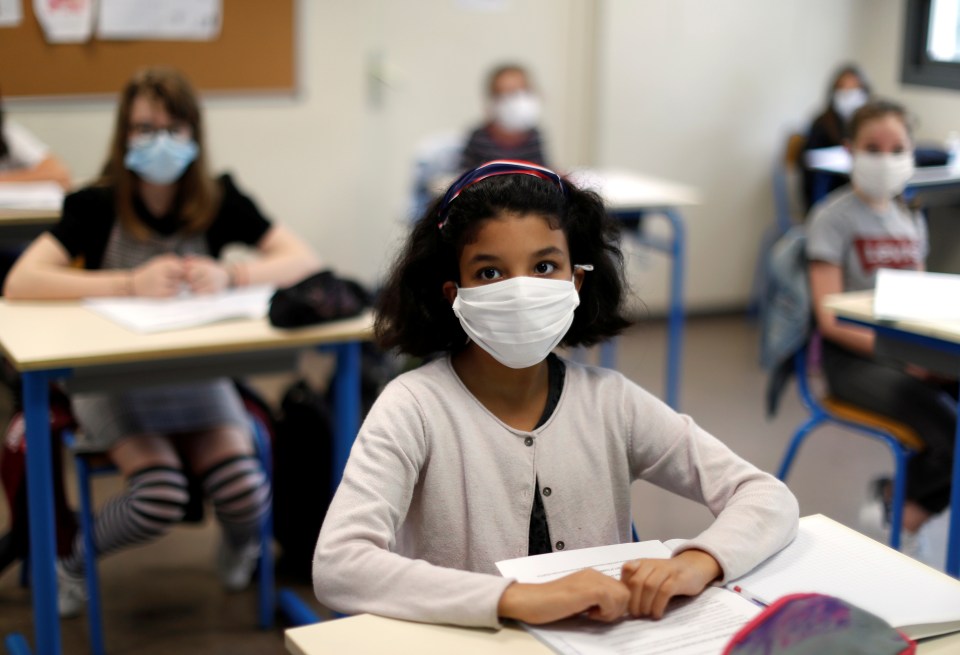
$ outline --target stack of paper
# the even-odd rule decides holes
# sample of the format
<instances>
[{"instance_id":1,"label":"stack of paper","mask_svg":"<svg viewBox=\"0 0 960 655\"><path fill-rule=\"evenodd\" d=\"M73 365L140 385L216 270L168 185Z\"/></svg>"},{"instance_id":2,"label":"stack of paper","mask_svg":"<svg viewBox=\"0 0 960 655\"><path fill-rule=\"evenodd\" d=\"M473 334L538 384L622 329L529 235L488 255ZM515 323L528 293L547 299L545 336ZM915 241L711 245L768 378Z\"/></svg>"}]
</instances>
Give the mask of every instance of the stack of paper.
<instances>
[{"instance_id":1,"label":"stack of paper","mask_svg":"<svg viewBox=\"0 0 960 655\"><path fill-rule=\"evenodd\" d=\"M647 655L714 655L720 653L736 632L760 611L759 607L741 596L720 588L709 588L697 598L673 600L665 616L659 621L648 619L626 619L613 624L605 624L587 619L578 618L543 626L524 626L532 634L559 653L566 655L618 655L626 653L643 653ZM591 567L618 579L623 563L636 558L670 558L671 550L658 540L561 552L503 561L496 564L502 575L527 583L542 583Z\"/></svg>"},{"instance_id":2,"label":"stack of paper","mask_svg":"<svg viewBox=\"0 0 960 655\"><path fill-rule=\"evenodd\" d=\"M893 269L878 269L874 299L874 314L876 318L899 320L960 320L960 275Z\"/></svg>"},{"instance_id":3,"label":"stack of paper","mask_svg":"<svg viewBox=\"0 0 960 655\"><path fill-rule=\"evenodd\" d=\"M11 209L38 210L46 210L57 211L61 209L64 193L61 187L53 182L0 182L0 208Z\"/></svg>"},{"instance_id":4,"label":"stack of paper","mask_svg":"<svg viewBox=\"0 0 960 655\"><path fill-rule=\"evenodd\" d=\"M233 319L254 319L266 316L274 288L270 286L257 286L231 290L211 295L188 295L165 299L141 298L103 298L87 299L84 304L93 311L131 330L142 333L150 333L180 329Z\"/></svg>"}]
</instances>

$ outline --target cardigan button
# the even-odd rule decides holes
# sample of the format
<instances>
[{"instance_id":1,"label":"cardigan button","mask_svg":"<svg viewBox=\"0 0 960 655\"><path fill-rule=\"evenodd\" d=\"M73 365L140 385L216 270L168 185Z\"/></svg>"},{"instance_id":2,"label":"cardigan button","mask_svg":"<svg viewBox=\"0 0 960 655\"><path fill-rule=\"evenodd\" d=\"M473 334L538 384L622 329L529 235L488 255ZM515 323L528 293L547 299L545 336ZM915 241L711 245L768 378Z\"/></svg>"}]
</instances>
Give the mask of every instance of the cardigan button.
<instances>
[{"instance_id":1,"label":"cardigan button","mask_svg":"<svg viewBox=\"0 0 960 655\"><path fill-rule=\"evenodd\" d=\"M555 545L556 550L563 550L566 544L562 541L557 541Z\"/></svg>"},{"instance_id":2,"label":"cardigan button","mask_svg":"<svg viewBox=\"0 0 960 655\"><path fill-rule=\"evenodd\" d=\"M535 440L531 437L529 436L525 438L524 443L525 446L530 447L533 445L534 441Z\"/></svg>"},{"instance_id":3,"label":"cardigan button","mask_svg":"<svg viewBox=\"0 0 960 655\"><path fill-rule=\"evenodd\" d=\"M542 495L545 496L550 496L553 490L549 487L544 487L542 491Z\"/></svg>"}]
</instances>

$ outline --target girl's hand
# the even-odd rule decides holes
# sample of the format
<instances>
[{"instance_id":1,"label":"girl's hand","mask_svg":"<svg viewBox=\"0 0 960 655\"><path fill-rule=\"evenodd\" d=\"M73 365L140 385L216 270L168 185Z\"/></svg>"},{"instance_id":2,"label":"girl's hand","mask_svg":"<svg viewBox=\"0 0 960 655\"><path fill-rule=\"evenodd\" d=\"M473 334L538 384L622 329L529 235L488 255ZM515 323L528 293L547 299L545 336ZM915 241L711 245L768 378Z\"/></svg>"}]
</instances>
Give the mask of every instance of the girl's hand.
<instances>
[{"instance_id":1,"label":"girl's hand","mask_svg":"<svg viewBox=\"0 0 960 655\"><path fill-rule=\"evenodd\" d=\"M589 618L605 622L611 622L620 619L626 611L631 592L619 581L593 569L586 569L550 582L539 584L512 583L503 593L498 604L498 616L505 618L512 618L532 624L544 624L583 613Z\"/></svg>"},{"instance_id":2,"label":"girl's hand","mask_svg":"<svg viewBox=\"0 0 960 655\"><path fill-rule=\"evenodd\" d=\"M229 273L225 267L209 257L192 255L184 258L185 280L193 293L202 294L211 294L225 290L229 286L230 278Z\"/></svg>"},{"instance_id":3,"label":"girl's hand","mask_svg":"<svg viewBox=\"0 0 960 655\"><path fill-rule=\"evenodd\" d=\"M169 297L178 293L185 277L185 269L183 260L175 255L165 254L153 258L133 270L131 277L131 283L130 290L134 296Z\"/></svg>"},{"instance_id":4,"label":"girl's hand","mask_svg":"<svg viewBox=\"0 0 960 655\"><path fill-rule=\"evenodd\" d=\"M669 600L675 596L695 596L720 576L722 570L716 560L706 552L694 549L683 552L669 559L640 559L627 562L622 566L621 581L630 589L629 612L634 617L650 616L655 619L661 619Z\"/></svg>"}]
</instances>

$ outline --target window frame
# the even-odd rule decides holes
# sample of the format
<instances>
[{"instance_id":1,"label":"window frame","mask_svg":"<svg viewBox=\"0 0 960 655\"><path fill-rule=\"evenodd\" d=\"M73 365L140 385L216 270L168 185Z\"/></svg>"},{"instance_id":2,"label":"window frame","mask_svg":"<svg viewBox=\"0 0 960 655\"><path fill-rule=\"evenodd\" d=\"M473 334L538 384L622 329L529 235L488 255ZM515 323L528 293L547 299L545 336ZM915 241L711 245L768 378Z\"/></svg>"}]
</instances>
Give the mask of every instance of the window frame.
<instances>
[{"instance_id":1,"label":"window frame","mask_svg":"<svg viewBox=\"0 0 960 655\"><path fill-rule=\"evenodd\" d=\"M931 7L931 0L907 0L902 57L901 81L905 84L960 90L960 62L944 62L931 59L927 53L926 47L929 30L929 19Z\"/></svg>"}]
</instances>

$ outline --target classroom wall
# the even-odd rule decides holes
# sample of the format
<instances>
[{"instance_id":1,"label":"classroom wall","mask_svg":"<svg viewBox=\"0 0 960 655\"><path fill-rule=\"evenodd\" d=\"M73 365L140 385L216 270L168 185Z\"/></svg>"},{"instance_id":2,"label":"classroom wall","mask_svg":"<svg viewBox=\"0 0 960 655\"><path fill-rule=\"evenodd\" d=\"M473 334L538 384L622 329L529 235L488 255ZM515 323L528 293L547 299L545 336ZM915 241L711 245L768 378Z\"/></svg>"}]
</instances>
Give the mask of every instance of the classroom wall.
<instances>
[{"instance_id":1,"label":"classroom wall","mask_svg":"<svg viewBox=\"0 0 960 655\"><path fill-rule=\"evenodd\" d=\"M295 97L205 97L210 149L215 169L230 169L269 215L282 220L313 243L322 256L339 271L371 283L380 275L407 223L413 152L419 139L438 131L464 130L483 118L482 82L488 68L509 59L524 62L533 70L545 103L545 126L550 152L558 162L579 161L590 142L585 132L591 122L589 83L592 71L593 5L579 0L419 0L414 3L373 0L326 2L298 1L299 86ZM114 103L112 98L82 101L6 102L9 115L37 133L62 155L80 181L93 177L101 166L111 131Z\"/></svg>"},{"instance_id":2,"label":"classroom wall","mask_svg":"<svg viewBox=\"0 0 960 655\"><path fill-rule=\"evenodd\" d=\"M688 309L705 311L745 306L753 277L760 237L772 220L771 169L790 131L803 128L823 104L829 75L837 63L854 57L860 20L871 11L874 3L854 0L739 0L732 1L692 0L656 1L606 0L602 3L598 63L598 162L604 165L630 168L689 184L701 190L703 205L685 211L689 251L686 293ZM638 296L656 313L665 306L667 279L665 258L639 253L632 258L631 275Z\"/></svg>"},{"instance_id":3,"label":"classroom wall","mask_svg":"<svg viewBox=\"0 0 960 655\"><path fill-rule=\"evenodd\" d=\"M771 169L790 130L802 129L823 103L828 76L839 62L859 59L871 73L878 89L907 101L923 117L920 132L942 138L960 112L958 93L901 88L898 81L903 0L600 0L423 0L413 3L367 0L339 3L298 2L299 89L294 97L205 97L213 163L218 169L229 168L268 212L307 237L336 269L371 283L381 275L406 227L412 155L419 140L438 131L465 129L482 118L482 76L492 64L515 58L530 65L545 102L545 130L554 163L559 167L587 164L628 168L690 184L701 190L703 205L685 211L689 242L686 295L688 308L696 312L743 307L748 301L760 238L772 219ZM92 178L102 163L113 120L113 99L6 103L9 114L41 135L66 160L80 180ZM630 275L639 296L655 314L665 307L667 277L664 257L628 247Z\"/></svg>"}]
</instances>

